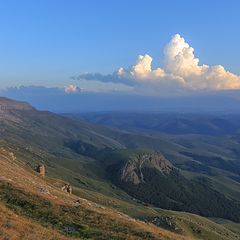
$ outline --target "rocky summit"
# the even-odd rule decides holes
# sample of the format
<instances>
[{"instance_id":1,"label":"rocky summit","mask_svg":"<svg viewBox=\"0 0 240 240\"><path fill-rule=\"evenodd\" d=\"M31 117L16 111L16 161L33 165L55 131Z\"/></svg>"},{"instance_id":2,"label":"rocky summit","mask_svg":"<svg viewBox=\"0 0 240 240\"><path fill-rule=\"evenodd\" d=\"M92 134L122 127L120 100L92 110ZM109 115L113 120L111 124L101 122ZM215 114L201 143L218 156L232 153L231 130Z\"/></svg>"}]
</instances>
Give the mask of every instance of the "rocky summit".
<instances>
[{"instance_id":1,"label":"rocky summit","mask_svg":"<svg viewBox=\"0 0 240 240\"><path fill-rule=\"evenodd\" d=\"M171 163L167 160L166 160L164 156L158 152L153 152L155 153L146 153L138 154L134 156L130 156L128 160L124 165L120 171L121 176L121 180L135 184L143 183L144 181L144 176L142 170L142 168L146 166L154 168L164 174L168 174L172 171L173 167Z\"/></svg>"}]
</instances>

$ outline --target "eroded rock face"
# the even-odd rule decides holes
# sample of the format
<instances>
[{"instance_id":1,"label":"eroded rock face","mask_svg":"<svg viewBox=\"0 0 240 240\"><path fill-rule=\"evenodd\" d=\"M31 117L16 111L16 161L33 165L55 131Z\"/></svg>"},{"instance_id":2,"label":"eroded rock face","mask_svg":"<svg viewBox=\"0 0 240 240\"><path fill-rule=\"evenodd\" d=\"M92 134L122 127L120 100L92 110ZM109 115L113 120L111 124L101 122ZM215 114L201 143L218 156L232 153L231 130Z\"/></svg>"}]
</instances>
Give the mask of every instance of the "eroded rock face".
<instances>
[{"instance_id":1,"label":"eroded rock face","mask_svg":"<svg viewBox=\"0 0 240 240\"><path fill-rule=\"evenodd\" d=\"M129 157L129 159L124 165L120 171L121 176L121 180L126 182L130 182L136 185L141 183L144 182L144 176L142 172L142 168L145 167L154 168L161 172L161 173L166 174L168 175L173 169L172 165L169 161L165 159L163 155L158 152L153 152L155 153L147 153Z\"/></svg>"}]
</instances>

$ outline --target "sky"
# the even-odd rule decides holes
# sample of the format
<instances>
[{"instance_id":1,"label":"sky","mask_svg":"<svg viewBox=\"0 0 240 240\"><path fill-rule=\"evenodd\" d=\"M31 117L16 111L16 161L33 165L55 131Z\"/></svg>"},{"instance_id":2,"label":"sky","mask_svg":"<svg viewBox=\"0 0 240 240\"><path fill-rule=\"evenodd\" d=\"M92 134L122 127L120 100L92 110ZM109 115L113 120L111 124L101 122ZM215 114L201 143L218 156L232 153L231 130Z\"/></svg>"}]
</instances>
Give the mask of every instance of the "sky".
<instances>
[{"instance_id":1,"label":"sky","mask_svg":"<svg viewBox=\"0 0 240 240\"><path fill-rule=\"evenodd\" d=\"M0 7L0 89L17 86L40 86L65 88L66 93L82 92L82 88L91 91L122 91L133 93L156 95L175 92L181 94L186 91L195 91L240 89L240 49L239 45L240 31L239 25L240 21L240 0L204 0L200 1L188 0L183 1L175 0L120 0L113 1L109 0L43 0L39 1L23 0L2 0Z\"/></svg>"}]
</instances>

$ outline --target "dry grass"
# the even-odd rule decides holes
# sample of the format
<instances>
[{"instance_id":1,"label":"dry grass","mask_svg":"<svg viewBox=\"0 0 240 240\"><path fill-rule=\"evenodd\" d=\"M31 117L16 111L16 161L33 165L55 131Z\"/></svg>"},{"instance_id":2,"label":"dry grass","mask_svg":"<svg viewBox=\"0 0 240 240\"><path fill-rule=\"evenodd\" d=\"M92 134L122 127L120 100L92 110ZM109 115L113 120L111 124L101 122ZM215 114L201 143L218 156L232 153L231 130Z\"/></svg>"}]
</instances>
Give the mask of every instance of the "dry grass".
<instances>
[{"instance_id":1,"label":"dry grass","mask_svg":"<svg viewBox=\"0 0 240 240\"><path fill-rule=\"evenodd\" d=\"M59 234L56 230L45 228L38 224L30 220L23 217L17 215L5 207L1 204L0 207L0 239L3 240L30 240L34 239L41 240L65 240L70 239L64 236Z\"/></svg>"}]
</instances>

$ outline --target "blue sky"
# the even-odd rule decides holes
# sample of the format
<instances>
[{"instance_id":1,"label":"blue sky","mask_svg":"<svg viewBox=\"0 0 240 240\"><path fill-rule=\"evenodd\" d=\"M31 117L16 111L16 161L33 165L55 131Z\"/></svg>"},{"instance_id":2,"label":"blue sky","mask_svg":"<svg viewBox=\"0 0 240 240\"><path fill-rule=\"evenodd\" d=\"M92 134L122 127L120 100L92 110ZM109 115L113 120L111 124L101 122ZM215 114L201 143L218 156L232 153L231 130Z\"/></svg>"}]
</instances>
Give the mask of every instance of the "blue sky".
<instances>
[{"instance_id":1,"label":"blue sky","mask_svg":"<svg viewBox=\"0 0 240 240\"><path fill-rule=\"evenodd\" d=\"M0 28L1 32L0 43L0 88L11 86L27 85L64 86L71 83L70 76L86 72L95 73L110 74L120 67L126 68L134 64L139 54L149 54L153 59L153 68L163 64L163 49L174 34L179 33L195 50L195 54L200 60L200 64L216 65L221 64L226 69L236 74L240 75L240 49L239 45L240 31L239 25L240 21L239 11L240 7L240 0L207 0L201 1L187 0L183 1L175 0L170 1L150 0L87 0L83 1L75 0L43 0L39 1L25 0L9 0L0 2ZM79 83L85 86L98 84L92 80Z\"/></svg>"}]
</instances>

